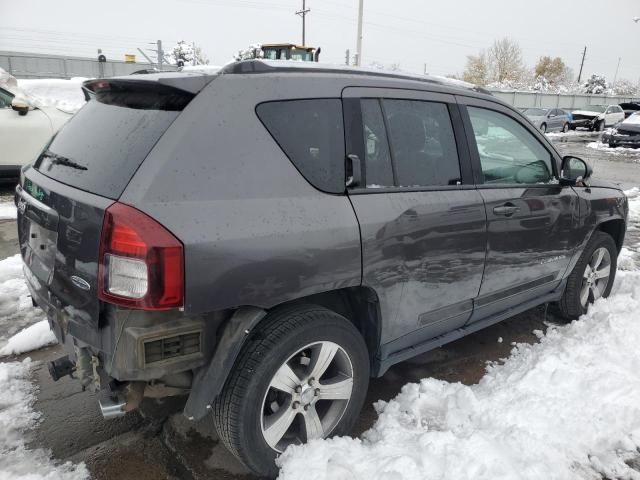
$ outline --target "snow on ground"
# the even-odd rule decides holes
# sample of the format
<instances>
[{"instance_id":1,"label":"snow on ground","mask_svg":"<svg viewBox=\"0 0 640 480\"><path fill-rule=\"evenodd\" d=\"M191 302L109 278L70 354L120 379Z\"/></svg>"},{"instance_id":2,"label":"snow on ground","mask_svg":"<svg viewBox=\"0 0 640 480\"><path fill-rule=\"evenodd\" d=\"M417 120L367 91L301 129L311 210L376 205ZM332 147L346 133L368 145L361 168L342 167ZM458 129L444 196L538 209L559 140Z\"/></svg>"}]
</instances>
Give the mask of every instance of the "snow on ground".
<instances>
[{"instance_id":1,"label":"snow on ground","mask_svg":"<svg viewBox=\"0 0 640 480\"><path fill-rule=\"evenodd\" d=\"M0 201L0 220L7 219L17 219L17 210L15 204L11 201Z\"/></svg>"},{"instance_id":2,"label":"snow on ground","mask_svg":"<svg viewBox=\"0 0 640 480\"><path fill-rule=\"evenodd\" d=\"M8 339L22 329L44 319L44 314L40 309L34 308L22 273L22 259L18 254L0 261L0 349L4 350Z\"/></svg>"},{"instance_id":3,"label":"snow on ground","mask_svg":"<svg viewBox=\"0 0 640 480\"><path fill-rule=\"evenodd\" d=\"M309 479L355 480L510 479L640 479L640 472L631 469L624 461L637 458L640 445L640 321L640 275L630 250L625 250L611 298L598 301L580 320L564 326L551 326L538 344L516 344L508 360L488 365L486 374L479 384L470 386L428 378L419 383L405 385L395 400L375 404L379 417L375 425L360 440L347 437L312 441L308 445L291 447L279 458L280 480ZM640 220L640 197L635 189L629 192L632 223L637 225Z\"/></svg>"},{"instance_id":4,"label":"snow on ground","mask_svg":"<svg viewBox=\"0 0 640 480\"><path fill-rule=\"evenodd\" d=\"M74 113L82 107L85 103L85 99L81 88L82 82L87 79L79 77L68 80L62 79L18 79L18 86L21 90L27 93L29 97L35 99L39 105L56 107L68 113Z\"/></svg>"},{"instance_id":5,"label":"snow on ground","mask_svg":"<svg viewBox=\"0 0 640 480\"><path fill-rule=\"evenodd\" d=\"M621 147L612 148L606 143L599 141L594 142L587 143L587 147L597 150L604 151L611 154L625 155L626 154L636 154L640 152L640 149L629 148Z\"/></svg>"},{"instance_id":6,"label":"snow on ground","mask_svg":"<svg viewBox=\"0 0 640 480\"><path fill-rule=\"evenodd\" d=\"M596 133L583 130L570 130L566 132L548 132L544 134L550 138L574 137L575 136L581 137L590 136L597 136L600 134L596 132Z\"/></svg>"},{"instance_id":7,"label":"snow on ground","mask_svg":"<svg viewBox=\"0 0 640 480\"><path fill-rule=\"evenodd\" d=\"M27 445L28 439L24 434L38 425L39 414L32 409L35 398L36 389L30 380L30 370L32 363L29 358L21 362L0 363L0 433L0 480L77 480L89 478L89 474L84 464L74 465L69 462L62 464L54 463L51 459L49 451L42 449L36 449L30 450Z\"/></svg>"},{"instance_id":8,"label":"snow on ground","mask_svg":"<svg viewBox=\"0 0 640 480\"><path fill-rule=\"evenodd\" d=\"M0 350L0 357L11 355L15 355L39 349L58 342L50 328L47 320L42 320L24 329L10 338L4 346Z\"/></svg>"}]
</instances>

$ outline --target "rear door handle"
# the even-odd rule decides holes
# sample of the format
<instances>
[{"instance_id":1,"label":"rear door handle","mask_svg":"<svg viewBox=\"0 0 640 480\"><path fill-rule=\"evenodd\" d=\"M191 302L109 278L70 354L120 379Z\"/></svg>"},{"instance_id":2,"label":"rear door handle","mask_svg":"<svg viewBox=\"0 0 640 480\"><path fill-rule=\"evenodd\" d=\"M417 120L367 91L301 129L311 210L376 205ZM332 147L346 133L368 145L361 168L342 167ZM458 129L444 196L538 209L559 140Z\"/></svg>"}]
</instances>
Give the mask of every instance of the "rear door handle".
<instances>
[{"instance_id":1,"label":"rear door handle","mask_svg":"<svg viewBox=\"0 0 640 480\"><path fill-rule=\"evenodd\" d=\"M508 203L502 206L494 207L493 211L495 215L510 216L512 215L520 210L520 208L512 204Z\"/></svg>"}]
</instances>

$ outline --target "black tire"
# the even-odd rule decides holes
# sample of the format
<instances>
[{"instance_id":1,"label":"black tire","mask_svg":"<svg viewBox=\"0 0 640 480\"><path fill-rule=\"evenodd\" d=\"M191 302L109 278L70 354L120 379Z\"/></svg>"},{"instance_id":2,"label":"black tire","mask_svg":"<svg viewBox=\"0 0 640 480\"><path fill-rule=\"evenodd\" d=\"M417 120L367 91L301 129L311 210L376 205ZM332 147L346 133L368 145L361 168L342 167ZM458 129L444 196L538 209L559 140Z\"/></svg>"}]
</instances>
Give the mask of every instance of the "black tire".
<instances>
[{"instance_id":1,"label":"black tire","mask_svg":"<svg viewBox=\"0 0 640 480\"><path fill-rule=\"evenodd\" d=\"M215 400L213 406L213 422L222 442L247 468L259 476L275 477L278 471L274 460L280 454L267 443L262 431L263 404L273 378L277 371L298 351L311 343L325 341L337 344L346 352L353 367L353 388L345 410L328 436L345 435L351 431L359 415L366 396L369 378L369 357L366 345L361 335L351 322L338 314L321 306L311 305L301 305L276 309L264 319L244 345L220 395Z\"/></svg>"},{"instance_id":2,"label":"black tire","mask_svg":"<svg viewBox=\"0 0 640 480\"><path fill-rule=\"evenodd\" d=\"M547 125L543 123L540 127L540 130L543 134L546 133L547 129Z\"/></svg>"},{"instance_id":3,"label":"black tire","mask_svg":"<svg viewBox=\"0 0 640 480\"><path fill-rule=\"evenodd\" d=\"M595 129L597 132L601 132L604 131L605 127L605 122L603 119L596 124Z\"/></svg>"},{"instance_id":4,"label":"black tire","mask_svg":"<svg viewBox=\"0 0 640 480\"><path fill-rule=\"evenodd\" d=\"M562 133L567 133L569 131L569 127L570 128L568 123L564 123L563 127L562 128Z\"/></svg>"},{"instance_id":5,"label":"black tire","mask_svg":"<svg viewBox=\"0 0 640 480\"><path fill-rule=\"evenodd\" d=\"M561 315L565 320L570 321L577 319L588 311L589 305L592 301L591 295L585 307L581 304L580 297L584 281L583 277L588 264L596 250L600 248L604 248L609 252L610 258L610 274L607 285L602 294L603 298L609 297L615 278L617 266L617 261L618 249L612 237L606 233L597 230L593 234L568 279L564 294L558 305Z\"/></svg>"}]
</instances>

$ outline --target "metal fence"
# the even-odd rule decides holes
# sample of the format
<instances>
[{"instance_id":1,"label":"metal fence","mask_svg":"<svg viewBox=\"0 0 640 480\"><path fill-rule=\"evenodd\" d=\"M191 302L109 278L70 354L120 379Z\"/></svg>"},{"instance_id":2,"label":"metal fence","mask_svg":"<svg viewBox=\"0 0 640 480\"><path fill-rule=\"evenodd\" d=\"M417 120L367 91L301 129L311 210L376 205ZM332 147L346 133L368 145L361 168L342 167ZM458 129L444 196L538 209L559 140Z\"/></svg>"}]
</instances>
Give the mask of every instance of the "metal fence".
<instances>
[{"instance_id":1,"label":"metal fence","mask_svg":"<svg viewBox=\"0 0 640 480\"><path fill-rule=\"evenodd\" d=\"M633 101L640 101L640 97L579 94L561 94L511 91L503 91L491 90L493 95L517 108L534 107L553 108L576 109L588 105L616 105L622 103Z\"/></svg>"},{"instance_id":2,"label":"metal fence","mask_svg":"<svg viewBox=\"0 0 640 480\"><path fill-rule=\"evenodd\" d=\"M111 60L101 63L95 59L80 57L49 55L0 51L0 68L2 68L17 78L55 78L68 79L74 77L86 77L91 78L127 75L139 70L153 68L149 63L129 63ZM166 70L176 70L171 66L167 66Z\"/></svg>"}]
</instances>

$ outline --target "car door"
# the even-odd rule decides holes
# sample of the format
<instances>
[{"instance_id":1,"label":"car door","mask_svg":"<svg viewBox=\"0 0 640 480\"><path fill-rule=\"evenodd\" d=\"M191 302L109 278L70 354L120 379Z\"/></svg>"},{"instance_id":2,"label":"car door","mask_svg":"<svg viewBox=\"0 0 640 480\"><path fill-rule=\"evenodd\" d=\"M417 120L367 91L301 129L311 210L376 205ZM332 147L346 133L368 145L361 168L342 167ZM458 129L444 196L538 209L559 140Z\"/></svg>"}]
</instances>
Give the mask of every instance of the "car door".
<instances>
[{"instance_id":1,"label":"car door","mask_svg":"<svg viewBox=\"0 0 640 480\"><path fill-rule=\"evenodd\" d=\"M620 106L616 105L615 107L614 105L615 111L614 110L615 116L615 120L614 125L624 120L625 116L624 112Z\"/></svg>"},{"instance_id":2,"label":"car door","mask_svg":"<svg viewBox=\"0 0 640 480\"><path fill-rule=\"evenodd\" d=\"M471 316L474 300L480 290L486 247L486 222L482 198L474 186L464 134L454 96L444 94L372 88L348 88L344 92L345 123L347 127L347 146L353 171L361 170L360 182L351 175L348 193L360 225L362 240L363 271L362 284L376 291L383 321L381 334L382 358L462 326Z\"/></svg>"},{"instance_id":3,"label":"car door","mask_svg":"<svg viewBox=\"0 0 640 480\"><path fill-rule=\"evenodd\" d=\"M564 125L566 122L566 118L563 111L559 109L554 109L553 111L555 116L554 121L555 129L560 130L564 127Z\"/></svg>"},{"instance_id":4,"label":"car door","mask_svg":"<svg viewBox=\"0 0 640 480\"><path fill-rule=\"evenodd\" d=\"M51 123L48 117L39 109L30 110L26 115L21 115L11 109L11 101L8 105L0 109L0 130L2 134L2 150L0 154L0 166L19 166L27 164L34 160L51 137L53 132Z\"/></svg>"},{"instance_id":5,"label":"car door","mask_svg":"<svg viewBox=\"0 0 640 480\"><path fill-rule=\"evenodd\" d=\"M487 259L482 284L471 321L479 320L549 294L559 286L573 254L581 241L576 228L579 224L579 210L578 197L572 188L560 186L558 179L559 156L542 135L531 129L511 109L496 103L477 99L465 98L462 113L469 139L472 162L479 192L484 199L488 225Z\"/></svg>"}]
</instances>

